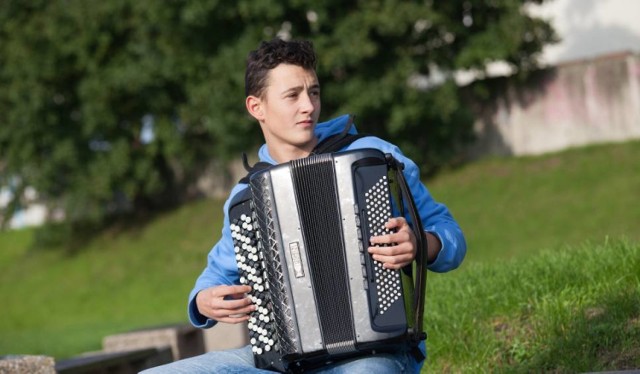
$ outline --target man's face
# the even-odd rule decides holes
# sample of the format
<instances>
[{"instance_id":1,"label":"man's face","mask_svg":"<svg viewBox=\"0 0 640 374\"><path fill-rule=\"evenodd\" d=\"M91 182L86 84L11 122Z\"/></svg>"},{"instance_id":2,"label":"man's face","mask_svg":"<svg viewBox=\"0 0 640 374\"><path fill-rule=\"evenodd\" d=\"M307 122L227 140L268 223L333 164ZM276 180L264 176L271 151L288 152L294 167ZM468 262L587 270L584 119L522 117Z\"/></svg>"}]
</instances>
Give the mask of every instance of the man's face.
<instances>
[{"instance_id":1,"label":"man's face","mask_svg":"<svg viewBox=\"0 0 640 374\"><path fill-rule=\"evenodd\" d=\"M292 152L297 155L300 151L310 152L316 144L314 129L318 120L321 106L320 95L320 89L317 77L313 70L306 70L302 67L288 64L280 64L269 72L267 79L267 85L262 98L258 98L258 115L253 114L260 122L268 147L274 157L275 153Z\"/></svg>"}]
</instances>

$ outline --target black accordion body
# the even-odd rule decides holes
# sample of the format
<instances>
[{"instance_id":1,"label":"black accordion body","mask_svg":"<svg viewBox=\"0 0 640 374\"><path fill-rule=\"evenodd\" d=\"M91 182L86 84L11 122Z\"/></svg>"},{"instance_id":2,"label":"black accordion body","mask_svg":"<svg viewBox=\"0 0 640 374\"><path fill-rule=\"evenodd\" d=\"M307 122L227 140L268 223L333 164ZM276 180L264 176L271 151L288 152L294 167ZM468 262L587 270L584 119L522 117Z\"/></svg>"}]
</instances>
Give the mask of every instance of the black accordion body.
<instances>
[{"instance_id":1,"label":"black accordion body","mask_svg":"<svg viewBox=\"0 0 640 374\"><path fill-rule=\"evenodd\" d=\"M412 299L414 295L413 283L404 281L404 271L385 269L368 254L369 237L389 233L384 226L392 214L395 204L392 194L394 177L389 162L390 156L372 148L352 151L315 155L275 166L251 176L250 187L233 199L229 209L229 218L241 283L253 287L250 296L258 309L251 314L248 325L256 367L295 372L327 364L338 359L376 352L393 351L408 341L413 321Z\"/></svg>"}]
</instances>

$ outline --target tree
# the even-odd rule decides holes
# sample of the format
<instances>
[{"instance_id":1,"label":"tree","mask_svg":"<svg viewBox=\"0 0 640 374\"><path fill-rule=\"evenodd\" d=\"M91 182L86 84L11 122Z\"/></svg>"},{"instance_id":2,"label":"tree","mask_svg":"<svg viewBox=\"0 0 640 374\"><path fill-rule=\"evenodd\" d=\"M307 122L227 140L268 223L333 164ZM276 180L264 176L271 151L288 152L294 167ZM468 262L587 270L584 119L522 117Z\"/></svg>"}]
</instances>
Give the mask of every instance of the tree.
<instances>
[{"instance_id":1,"label":"tree","mask_svg":"<svg viewBox=\"0 0 640 374\"><path fill-rule=\"evenodd\" d=\"M452 74L460 69L482 72L491 61L506 61L522 74L535 67L537 53L556 38L548 22L528 16L523 7L542 0L361 1L241 0L232 3L215 0L170 1L118 0L97 3L78 0L23 1L5 0L0 10L0 156L5 178L18 176L21 186L34 186L48 203L64 206L68 222L100 221L126 207L133 211L152 210L180 203L209 159L230 159L260 142L259 129L244 111L244 60L248 51L255 48L259 41L276 37L308 38L313 40L320 58L318 72L323 88L323 118L353 112L360 130L392 139L431 173L454 158L471 135L471 115L462 105Z\"/></svg>"}]
</instances>

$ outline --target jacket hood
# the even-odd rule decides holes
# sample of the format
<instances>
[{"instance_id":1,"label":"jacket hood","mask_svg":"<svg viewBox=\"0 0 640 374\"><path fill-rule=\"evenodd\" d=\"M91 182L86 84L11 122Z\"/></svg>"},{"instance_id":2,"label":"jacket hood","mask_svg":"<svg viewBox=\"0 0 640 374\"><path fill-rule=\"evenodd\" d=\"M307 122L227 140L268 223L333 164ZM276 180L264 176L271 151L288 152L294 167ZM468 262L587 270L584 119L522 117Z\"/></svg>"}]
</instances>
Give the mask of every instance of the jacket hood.
<instances>
[{"instance_id":1,"label":"jacket hood","mask_svg":"<svg viewBox=\"0 0 640 374\"><path fill-rule=\"evenodd\" d=\"M332 135L337 134L342 132L349 119L350 115L346 114L335 118L328 121L317 124L314 132L317 137L319 142ZM260 161L267 162L273 164L278 164L270 155L266 144L264 144L259 148L258 154ZM356 134L357 132L354 122L347 133Z\"/></svg>"}]
</instances>

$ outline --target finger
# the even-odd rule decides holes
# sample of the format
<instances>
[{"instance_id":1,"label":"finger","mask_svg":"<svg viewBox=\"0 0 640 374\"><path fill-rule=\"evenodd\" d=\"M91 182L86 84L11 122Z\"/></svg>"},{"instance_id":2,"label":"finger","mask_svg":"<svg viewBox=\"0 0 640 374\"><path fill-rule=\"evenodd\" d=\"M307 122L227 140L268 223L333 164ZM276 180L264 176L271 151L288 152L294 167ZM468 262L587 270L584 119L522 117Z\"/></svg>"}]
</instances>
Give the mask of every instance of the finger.
<instances>
[{"instance_id":1,"label":"finger","mask_svg":"<svg viewBox=\"0 0 640 374\"><path fill-rule=\"evenodd\" d=\"M400 228L404 226L408 226L408 224L405 218L403 217L393 217L389 219L385 225L386 228L391 229L396 228Z\"/></svg>"},{"instance_id":2,"label":"finger","mask_svg":"<svg viewBox=\"0 0 640 374\"><path fill-rule=\"evenodd\" d=\"M391 217L385 224L385 228L391 230L398 231L406 229L410 229L406 220L404 217ZM383 244L393 243L387 236L390 234L385 234L387 235L373 236L369 239L374 243Z\"/></svg>"},{"instance_id":3,"label":"finger","mask_svg":"<svg viewBox=\"0 0 640 374\"><path fill-rule=\"evenodd\" d=\"M235 324L243 322L249 320L250 316L248 315L236 316L238 315L228 315L230 316L216 318L217 321L226 323Z\"/></svg>"},{"instance_id":4,"label":"finger","mask_svg":"<svg viewBox=\"0 0 640 374\"><path fill-rule=\"evenodd\" d=\"M219 306L220 303L211 306L210 312L215 319L221 318L234 315L245 315L255 311L256 307L252 304L239 304L235 301L231 302L227 302Z\"/></svg>"},{"instance_id":5,"label":"finger","mask_svg":"<svg viewBox=\"0 0 640 374\"><path fill-rule=\"evenodd\" d=\"M388 235L390 240L398 245L404 243L411 242L411 234L410 230L402 230Z\"/></svg>"},{"instance_id":6,"label":"finger","mask_svg":"<svg viewBox=\"0 0 640 374\"><path fill-rule=\"evenodd\" d=\"M380 247L373 246L368 248L368 252L372 255L373 259L377 261L382 262L385 268L389 268L398 269L412 262L415 256L415 246L411 240L408 240L396 245Z\"/></svg>"},{"instance_id":7,"label":"finger","mask_svg":"<svg viewBox=\"0 0 640 374\"><path fill-rule=\"evenodd\" d=\"M246 307L253 306L252 300L247 297L240 299L232 299L222 300L218 299L212 302L212 307L218 309L234 310L238 310Z\"/></svg>"},{"instance_id":8,"label":"finger","mask_svg":"<svg viewBox=\"0 0 640 374\"><path fill-rule=\"evenodd\" d=\"M235 317L248 315L255 310L255 306L247 306L247 307L235 309L214 309L210 312L213 318L217 320L231 316L235 316Z\"/></svg>"},{"instance_id":9,"label":"finger","mask_svg":"<svg viewBox=\"0 0 640 374\"><path fill-rule=\"evenodd\" d=\"M382 263L384 268L391 269L399 269L405 266L410 263L412 259L411 255L387 256L377 254L373 256L374 260L378 261Z\"/></svg>"},{"instance_id":10,"label":"finger","mask_svg":"<svg viewBox=\"0 0 640 374\"><path fill-rule=\"evenodd\" d=\"M378 236L374 236L370 238L370 244L375 245L375 244L379 245L388 244L399 244L411 241L411 234L409 230L402 230L397 232Z\"/></svg>"},{"instance_id":11,"label":"finger","mask_svg":"<svg viewBox=\"0 0 640 374\"><path fill-rule=\"evenodd\" d=\"M385 256L394 256L406 254L411 252L411 247L405 243L406 244L390 246L383 247L373 246L368 248L368 252L373 255L374 254Z\"/></svg>"},{"instance_id":12,"label":"finger","mask_svg":"<svg viewBox=\"0 0 640 374\"><path fill-rule=\"evenodd\" d=\"M252 306L251 298L247 297L243 294L234 294L228 295L228 292L232 291L245 290L244 286L239 288L226 286L218 286L208 290L208 292L202 292L198 294L197 299L198 307L206 310L210 314L214 314L216 317L221 316L219 310L223 310L222 314L227 313L227 310L235 310L249 306ZM241 297L236 297L237 295L241 295Z\"/></svg>"},{"instance_id":13,"label":"finger","mask_svg":"<svg viewBox=\"0 0 640 374\"><path fill-rule=\"evenodd\" d=\"M247 285L224 285L220 286L212 288L212 296L217 297L223 297L236 294L243 294L247 293L251 291L251 287Z\"/></svg>"},{"instance_id":14,"label":"finger","mask_svg":"<svg viewBox=\"0 0 640 374\"><path fill-rule=\"evenodd\" d=\"M246 293L239 293L235 294L228 295L223 299L227 300L242 299L247 297Z\"/></svg>"},{"instance_id":15,"label":"finger","mask_svg":"<svg viewBox=\"0 0 640 374\"><path fill-rule=\"evenodd\" d=\"M369 241L371 245L380 245L389 244L393 243L390 238L389 235L382 235L378 236L374 236L370 237Z\"/></svg>"}]
</instances>

